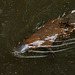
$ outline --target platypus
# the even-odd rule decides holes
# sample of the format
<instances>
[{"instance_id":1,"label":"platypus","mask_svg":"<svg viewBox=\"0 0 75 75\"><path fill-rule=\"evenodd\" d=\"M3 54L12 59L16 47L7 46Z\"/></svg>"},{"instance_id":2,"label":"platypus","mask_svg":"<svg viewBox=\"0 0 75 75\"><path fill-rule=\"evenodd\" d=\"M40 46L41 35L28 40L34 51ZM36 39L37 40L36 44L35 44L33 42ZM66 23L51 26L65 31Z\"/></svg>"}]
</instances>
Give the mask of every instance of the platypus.
<instances>
[{"instance_id":1,"label":"platypus","mask_svg":"<svg viewBox=\"0 0 75 75\"><path fill-rule=\"evenodd\" d=\"M28 57L26 56L21 56L21 54L28 52L34 52L35 49L41 48L45 48L50 49L54 42L57 41L61 40L61 39L66 37L72 32L75 30L75 12L72 13L64 18L58 18L54 20L49 21L41 28L36 31L36 32L29 36L29 38L28 38L24 41L23 42L21 45L16 48L13 49L13 52L16 56L21 57ZM38 52L42 53L40 51L40 50ZM31 57L30 55L29 59ZM35 56L38 57L40 56ZM36 50L35 52L37 52ZM43 55L42 57L44 57Z\"/></svg>"}]
</instances>

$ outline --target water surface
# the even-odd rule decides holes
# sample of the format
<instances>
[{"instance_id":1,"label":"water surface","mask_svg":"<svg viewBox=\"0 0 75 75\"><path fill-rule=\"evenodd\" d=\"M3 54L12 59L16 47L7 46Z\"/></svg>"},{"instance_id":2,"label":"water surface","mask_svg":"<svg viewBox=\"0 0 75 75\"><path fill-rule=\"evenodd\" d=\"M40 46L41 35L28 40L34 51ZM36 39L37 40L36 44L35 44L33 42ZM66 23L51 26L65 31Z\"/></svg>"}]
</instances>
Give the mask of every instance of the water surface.
<instances>
[{"instance_id":1,"label":"water surface","mask_svg":"<svg viewBox=\"0 0 75 75\"><path fill-rule=\"evenodd\" d=\"M59 17L64 17L69 14L72 10L75 10L75 0L43 0L4 0L0 0L0 75L26 75L24 74L31 75L74 75L75 73L75 48L71 49L71 50L58 53L56 53L54 58L50 57L37 59L23 59L17 58L11 55L10 53L12 49L25 39L31 34L37 30L41 25L43 25L49 20L55 19ZM75 31L72 35L71 33L71 38L74 38L75 36ZM73 44L68 47L75 46L75 44ZM65 14L64 16L62 15Z\"/></svg>"}]
</instances>

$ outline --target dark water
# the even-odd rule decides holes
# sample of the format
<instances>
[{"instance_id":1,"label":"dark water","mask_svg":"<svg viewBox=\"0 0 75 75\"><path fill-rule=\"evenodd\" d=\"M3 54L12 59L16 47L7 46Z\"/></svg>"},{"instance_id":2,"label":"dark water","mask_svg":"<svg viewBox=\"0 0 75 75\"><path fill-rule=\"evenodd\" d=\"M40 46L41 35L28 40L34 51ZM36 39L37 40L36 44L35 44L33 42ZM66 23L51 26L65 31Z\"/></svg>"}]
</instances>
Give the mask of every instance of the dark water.
<instances>
[{"instance_id":1,"label":"dark water","mask_svg":"<svg viewBox=\"0 0 75 75\"><path fill-rule=\"evenodd\" d=\"M66 14L65 16L71 12L71 11L75 9L75 0L0 0L0 75L32 75L75 75L75 48L68 51L66 51L55 54L55 56L54 58L46 57L48 58L32 59L23 59L17 58L11 55L10 53L13 48L13 47L17 46L19 42L21 42L28 37L28 35L32 33L37 30L38 27L44 24L50 19L52 20L53 19L60 17L65 13ZM74 38L75 36L75 31L71 36L71 38ZM71 45L69 46L75 46L75 44Z\"/></svg>"}]
</instances>

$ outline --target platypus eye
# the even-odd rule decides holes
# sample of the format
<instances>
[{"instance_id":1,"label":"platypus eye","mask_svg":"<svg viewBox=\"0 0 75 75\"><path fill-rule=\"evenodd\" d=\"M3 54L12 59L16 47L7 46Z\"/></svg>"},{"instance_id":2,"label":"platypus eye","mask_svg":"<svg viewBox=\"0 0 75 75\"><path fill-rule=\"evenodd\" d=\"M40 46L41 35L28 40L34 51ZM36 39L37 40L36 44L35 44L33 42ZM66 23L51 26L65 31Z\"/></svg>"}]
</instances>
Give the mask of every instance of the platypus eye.
<instances>
[{"instance_id":1,"label":"platypus eye","mask_svg":"<svg viewBox=\"0 0 75 75\"><path fill-rule=\"evenodd\" d=\"M29 44L29 46L33 46L33 44Z\"/></svg>"},{"instance_id":2,"label":"platypus eye","mask_svg":"<svg viewBox=\"0 0 75 75\"><path fill-rule=\"evenodd\" d=\"M67 21L67 23L62 22L64 23L63 24L65 28L70 26Z\"/></svg>"},{"instance_id":3,"label":"platypus eye","mask_svg":"<svg viewBox=\"0 0 75 75\"><path fill-rule=\"evenodd\" d=\"M70 27L69 23L67 22L62 22L60 23L59 23L61 28L65 28Z\"/></svg>"}]
</instances>

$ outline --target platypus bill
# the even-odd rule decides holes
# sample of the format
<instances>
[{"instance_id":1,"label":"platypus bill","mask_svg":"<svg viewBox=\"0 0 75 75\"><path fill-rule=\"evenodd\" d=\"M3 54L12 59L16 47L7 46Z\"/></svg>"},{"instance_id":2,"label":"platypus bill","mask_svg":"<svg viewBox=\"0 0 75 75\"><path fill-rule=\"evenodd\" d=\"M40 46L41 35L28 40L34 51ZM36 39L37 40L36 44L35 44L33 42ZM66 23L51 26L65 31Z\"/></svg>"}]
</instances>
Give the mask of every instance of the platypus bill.
<instances>
[{"instance_id":1,"label":"platypus bill","mask_svg":"<svg viewBox=\"0 0 75 75\"><path fill-rule=\"evenodd\" d=\"M13 54L17 57L22 58L38 58L45 57L49 56L48 53L53 53L58 52L66 50L64 49L56 51L51 51L53 47L55 48L66 44L62 44L63 40L61 43L60 39L61 41L62 39L68 37L66 36L71 35L69 34L75 30L75 12L73 13L72 13L66 17L64 18L58 18L54 20L50 21L49 21L44 25L46 26L44 26L31 35L30 34L29 38L24 41L23 42L23 43L16 48L14 48L12 54ZM52 45L56 42L60 42L60 44L58 45ZM34 54L34 55L31 54L35 53ZM66 48L69 49L71 48ZM30 55L27 55L28 54Z\"/></svg>"}]
</instances>

